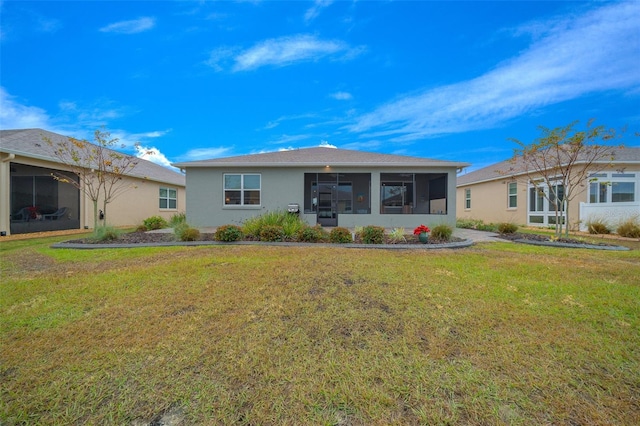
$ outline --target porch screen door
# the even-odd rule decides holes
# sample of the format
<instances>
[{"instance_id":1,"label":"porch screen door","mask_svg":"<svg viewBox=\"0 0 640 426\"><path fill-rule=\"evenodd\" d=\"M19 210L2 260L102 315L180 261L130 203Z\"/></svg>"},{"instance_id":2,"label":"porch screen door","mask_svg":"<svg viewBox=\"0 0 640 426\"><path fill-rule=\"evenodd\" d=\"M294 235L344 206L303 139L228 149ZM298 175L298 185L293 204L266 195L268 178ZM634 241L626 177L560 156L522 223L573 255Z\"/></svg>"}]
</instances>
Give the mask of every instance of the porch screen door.
<instances>
[{"instance_id":1,"label":"porch screen door","mask_svg":"<svg viewBox=\"0 0 640 426\"><path fill-rule=\"evenodd\" d=\"M317 218L318 224L325 226L337 226L338 221L337 212L337 184L327 184L319 183L318 188L318 195Z\"/></svg>"}]
</instances>

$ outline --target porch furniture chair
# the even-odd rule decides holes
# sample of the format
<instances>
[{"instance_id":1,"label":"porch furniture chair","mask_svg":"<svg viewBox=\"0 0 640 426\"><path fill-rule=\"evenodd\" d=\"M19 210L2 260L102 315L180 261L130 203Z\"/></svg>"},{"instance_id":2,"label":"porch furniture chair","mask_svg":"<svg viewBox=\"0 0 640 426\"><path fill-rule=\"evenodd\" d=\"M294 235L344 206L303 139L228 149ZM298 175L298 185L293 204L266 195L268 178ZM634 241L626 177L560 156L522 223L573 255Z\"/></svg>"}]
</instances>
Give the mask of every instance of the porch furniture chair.
<instances>
[{"instance_id":1,"label":"porch furniture chair","mask_svg":"<svg viewBox=\"0 0 640 426\"><path fill-rule=\"evenodd\" d=\"M67 211L67 207L60 207L56 212L49 214L47 214L43 215L44 220L57 220L65 215Z\"/></svg>"},{"instance_id":2,"label":"porch furniture chair","mask_svg":"<svg viewBox=\"0 0 640 426\"><path fill-rule=\"evenodd\" d=\"M12 221L19 221L24 222L29 221L31 213L30 212L28 207L23 207L16 213L11 216Z\"/></svg>"}]
</instances>

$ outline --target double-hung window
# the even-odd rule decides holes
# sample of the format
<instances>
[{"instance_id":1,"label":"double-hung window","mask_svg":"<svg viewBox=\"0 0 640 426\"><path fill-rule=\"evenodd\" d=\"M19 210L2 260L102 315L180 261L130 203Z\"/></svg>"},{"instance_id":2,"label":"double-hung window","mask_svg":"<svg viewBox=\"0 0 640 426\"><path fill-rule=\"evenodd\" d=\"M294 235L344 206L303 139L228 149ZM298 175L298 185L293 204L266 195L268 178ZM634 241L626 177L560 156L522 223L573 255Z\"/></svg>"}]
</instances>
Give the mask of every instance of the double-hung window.
<instances>
[{"instance_id":1,"label":"double-hung window","mask_svg":"<svg viewBox=\"0 0 640 426\"><path fill-rule=\"evenodd\" d=\"M159 209L177 209L177 190L172 188L160 187L159 190Z\"/></svg>"},{"instance_id":2,"label":"double-hung window","mask_svg":"<svg viewBox=\"0 0 640 426\"><path fill-rule=\"evenodd\" d=\"M517 208L517 182L509 182L508 185L508 208L512 209L513 208Z\"/></svg>"},{"instance_id":3,"label":"double-hung window","mask_svg":"<svg viewBox=\"0 0 640 426\"><path fill-rule=\"evenodd\" d=\"M224 206L256 206L261 204L261 174L224 174Z\"/></svg>"},{"instance_id":4,"label":"double-hung window","mask_svg":"<svg viewBox=\"0 0 640 426\"><path fill-rule=\"evenodd\" d=\"M597 174L591 174L590 177L591 181L589 187L589 203L595 204L596 203L607 203L608 183L600 181L603 177L606 181L607 173L599 173Z\"/></svg>"},{"instance_id":5,"label":"double-hung window","mask_svg":"<svg viewBox=\"0 0 640 426\"><path fill-rule=\"evenodd\" d=\"M471 209L471 189L465 189L465 209Z\"/></svg>"}]
</instances>

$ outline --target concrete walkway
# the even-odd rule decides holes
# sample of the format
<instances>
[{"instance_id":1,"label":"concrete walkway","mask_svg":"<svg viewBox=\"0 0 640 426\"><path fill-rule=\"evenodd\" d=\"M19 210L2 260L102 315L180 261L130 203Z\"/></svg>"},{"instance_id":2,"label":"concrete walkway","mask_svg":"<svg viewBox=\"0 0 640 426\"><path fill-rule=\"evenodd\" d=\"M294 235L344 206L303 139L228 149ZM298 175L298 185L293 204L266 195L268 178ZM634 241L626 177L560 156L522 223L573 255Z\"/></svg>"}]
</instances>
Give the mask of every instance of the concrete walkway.
<instances>
[{"instance_id":1,"label":"concrete walkway","mask_svg":"<svg viewBox=\"0 0 640 426\"><path fill-rule=\"evenodd\" d=\"M492 232L482 231L470 229L454 228L453 236L463 239L473 241L474 243L481 242L496 242L498 241L505 242L509 240L499 239L497 237L499 234Z\"/></svg>"}]
</instances>

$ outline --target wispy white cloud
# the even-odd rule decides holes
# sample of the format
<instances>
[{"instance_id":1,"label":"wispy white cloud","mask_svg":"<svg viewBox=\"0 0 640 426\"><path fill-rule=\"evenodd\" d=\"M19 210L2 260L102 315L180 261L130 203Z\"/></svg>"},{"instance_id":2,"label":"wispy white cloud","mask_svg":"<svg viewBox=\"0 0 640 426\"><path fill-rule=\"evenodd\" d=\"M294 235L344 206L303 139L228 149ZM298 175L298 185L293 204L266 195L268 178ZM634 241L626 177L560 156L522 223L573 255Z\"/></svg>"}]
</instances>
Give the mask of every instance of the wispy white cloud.
<instances>
[{"instance_id":1,"label":"wispy white cloud","mask_svg":"<svg viewBox=\"0 0 640 426\"><path fill-rule=\"evenodd\" d=\"M99 29L99 31L104 32L110 32L122 34L134 34L143 32L152 29L155 25L155 18L151 17L143 17L133 20L129 20L116 22L105 26Z\"/></svg>"},{"instance_id":2,"label":"wispy white cloud","mask_svg":"<svg viewBox=\"0 0 640 426\"><path fill-rule=\"evenodd\" d=\"M338 91L340 92L337 92L330 94L330 98L331 97L337 100L350 100L354 97L350 93L342 91Z\"/></svg>"},{"instance_id":3,"label":"wispy white cloud","mask_svg":"<svg viewBox=\"0 0 640 426\"><path fill-rule=\"evenodd\" d=\"M273 144L287 144L289 143L307 139L311 137L312 136L304 134L294 135L290 135L284 134L280 136L275 140L270 143Z\"/></svg>"},{"instance_id":4,"label":"wispy white cloud","mask_svg":"<svg viewBox=\"0 0 640 426\"><path fill-rule=\"evenodd\" d=\"M63 22L57 19L46 16L30 8L20 8L20 18L17 20L15 15L16 11L12 10L8 13L3 10L6 1L0 0L0 15L3 15L2 24L0 28L0 42L16 40L21 38L26 34L53 34L63 27Z\"/></svg>"},{"instance_id":5,"label":"wispy white cloud","mask_svg":"<svg viewBox=\"0 0 640 426\"><path fill-rule=\"evenodd\" d=\"M141 133L136 133L131 135L132 138L140 140L153 139L161 137L166 135L171 132L171 129L166 129L168 130L154 131L147 132Z\"/></svg>"},{"instance_id":6,"label":"wispy white cloud","mask_svg":"<svg viewBox=\"0 0 640 426\"><path fill-rule=\"evenodd\" d=\"M180 161L193 161L210 159L222 157L230 152L232 148L230 147L212 147L208 148L201 148L189 150L186 154L180 157Z\"/></svg>"},{"instance_id":7,"label":"wispy white cloud","mask_svg":"<svg viewBox=\"0 0 640 426\"><path fill-rule=\"evenodd\" d=\"M311 35L297 35L299 36L285 37L274 39L270 39L259 43L243 52L235 58L234 71L242 71L256 69L267 65L278 66L289 65L296 62L314 60L337 52L346 50L347 46L343 42L335 41L323 41Z\"/></svg>"},{"instance_id":8,"label":"wispy white cloud","mask_svg":"<svg viewBox=\"0 0 640 426\"><path fill-rule=\"evenodd\" d=\"M304 114L300 114L294 115L282 116L274 120L269 122L265 125L263 129L266 130L272 129L278 126L282 123L288 121L306 119L312 118L316 118L318 114L309 113Z\"/></svg>"},{"instance_id":9,"label":"wispy white cloud","mask_svg":"<svg viewBox=\"0 0 640 426\"><path fill-rule=\"evenodd\" d=\"M640 2L610 4L567 19L556 19L546 28L538 23L523 27L522 32L536 36L531 45L517 57L499 64L496 68L474 79L436 88L399 98L357 118L347 129L371 138L385 137L395 141L406 141L449 133L456 133L495 127L515 117L532 112L541 107L608 90L637 90L640 83L640 38L637 33L640 20Z\"/></svg>"},{"instance_id":10,"label":"wispy white cloud","mask_svg":"<svg viewBox=\"0 0 640 426\"><path fill-rule=\"evenodd\" d=\"M108 126L109 122L130 114L129 108L118 104L110 99L99 99L92 101L79 103L75 101L63 100L58 103L59 111L57 118L71 123L75 123L78 127L89 128L95 128L103 126Z\"/></svg>"},{"instance_id":11,"label":"wispy white cloud","mask_svg":"<svg viewBox=\"0 0 640 426\"><path fill-rule=\"evenodd\" d=\"M45 110L37 107L23 105L14 97L7 93L4 87L0 87L0 129L44 128L49 128L51 124L51 119Z\"/></svg>"},{"instance_id":12,"label":"wispy white cloud","mask_svg":"<svg viewBox=\"0 0 640 426\"><path fill-rule=\"evenodd\" d=\"M218 72L223 71L228 64L232 61L234 55L238 50L237 48L222 46L224 47L219 47L211 51L209 57L204 63L209 66Z\"/></svg>"},{"instance_id":13,"label":"wispy white cloud","mask_svg":"<svg viewBox=\"0 0 640 426\"><path fill-rule=\"evenodd\" d=\"M316 61L323 58L330 57L336 59L350 59L362 52L362 48L353 48L343 41L337 40L320 40L316 35L297 35L265 40L237 54L233 59L234 63L232 70L236 72L254 70L266 66L272 66L281 67L301 62Z\"/></svg>"},{"instance_id":14,"label":"wispy white cloud","mask_svg":"<svg viewBox=\"0 0 640 426\"><path fill-rule=\"evenodd\" d=\"M333 0L315 0L313 6L308 9L305 13L304 18L305 22L309 23L311 21L315 19L320 14L321 10L329 6L333 3Z\"/></svg>"}]
</instances>

